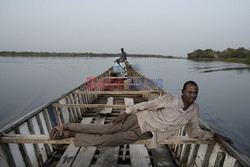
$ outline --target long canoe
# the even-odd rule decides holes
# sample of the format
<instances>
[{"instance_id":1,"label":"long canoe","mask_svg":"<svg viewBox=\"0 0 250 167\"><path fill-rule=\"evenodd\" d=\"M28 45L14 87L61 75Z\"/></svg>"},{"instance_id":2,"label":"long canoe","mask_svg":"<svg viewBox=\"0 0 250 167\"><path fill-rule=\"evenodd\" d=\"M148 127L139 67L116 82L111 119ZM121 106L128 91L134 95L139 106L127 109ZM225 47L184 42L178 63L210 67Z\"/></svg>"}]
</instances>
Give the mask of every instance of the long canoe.
<instances>
[{"instance_id":1,"label":"long canoe","mask_svg":"<svg viewBox=\"0 0 250 167\"><path fill-rule=\"evenodd\" d=\"M66 93L47 104L35 110L6 126L0 130L0 166L6 167L11 166L26 166L30 167L37 166L108 166L133 166L137 167L152 166L218 166L231 167L250 166L249 158L241 153L230 144L220 141L201 141L188 137L185 132L184 127L175 133L177 135L163 141L157 149L147 149L143 140L132 144L128 144L118 147L104 147L100 148L92 147L74 147L74 138L59 140L53 140L49 139L48 132L55 126L64 123L73 122L82 123L105 124L109 123L129 106L140 102L152 100L163 94L167 93L153 81L135 71L132 67L127 67L127 77L113 77L111 68L100 75L88 81ZM203 123L200 123L201 129L212 130Z\"/></svg>"}]
</instances>

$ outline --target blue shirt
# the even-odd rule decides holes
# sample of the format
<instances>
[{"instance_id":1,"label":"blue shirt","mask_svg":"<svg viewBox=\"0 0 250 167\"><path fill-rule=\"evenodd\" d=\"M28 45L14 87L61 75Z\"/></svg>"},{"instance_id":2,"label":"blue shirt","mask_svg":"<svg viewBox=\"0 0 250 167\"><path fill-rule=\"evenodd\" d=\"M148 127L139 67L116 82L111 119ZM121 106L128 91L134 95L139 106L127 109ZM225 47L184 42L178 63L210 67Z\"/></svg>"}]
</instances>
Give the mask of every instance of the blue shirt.
<instances>
[{"instance_id":1,"label":"blue shirt","mask_svg":"<svg viewBox=\"0 0 250 167\"><path fill-rule=\"evenodd\" d=\"M113 71L124 71L124 67L120 64L116 63L114 63L113 67Z\"/></svg>"},{"instance_id":2,"label":"blue shirt","mask_svg":"<svg viewBox=\"0 0 250 167\"><path fill-rule=\"evenodd\" d=\"M119 65L116 61L113 66L113 71L120 72L120 75L117 76L122 77L126 76L125 75L125 71L124 68L120 63Z\"/></svg>"}]
</instances>

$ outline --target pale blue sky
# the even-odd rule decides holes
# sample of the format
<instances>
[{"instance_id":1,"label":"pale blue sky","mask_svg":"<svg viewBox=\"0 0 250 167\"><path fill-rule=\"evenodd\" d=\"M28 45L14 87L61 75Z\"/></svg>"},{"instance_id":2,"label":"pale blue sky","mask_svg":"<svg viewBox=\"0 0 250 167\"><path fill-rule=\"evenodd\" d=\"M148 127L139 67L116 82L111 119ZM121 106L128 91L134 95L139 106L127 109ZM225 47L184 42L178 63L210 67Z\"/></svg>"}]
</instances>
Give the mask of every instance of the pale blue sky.
<instances>
[{"instance_id":1,"label":"pale blue sky","mask_svg":"<svg viewBox=\"0 0 250 167\"><path fill-rule=\"evenodd\" d=\"M122 46L128 54L142 53L140 54L157 54L179 56L185 57L187 53L199 48L204 49L208 48L216 50L223 50L229 47L233 48L244 47L250 50L250 0L153 0L93 0L0 0L0 51L31 51L64 52L83 52L106 53L119 53Z\"/></svg>"}]
</instances>

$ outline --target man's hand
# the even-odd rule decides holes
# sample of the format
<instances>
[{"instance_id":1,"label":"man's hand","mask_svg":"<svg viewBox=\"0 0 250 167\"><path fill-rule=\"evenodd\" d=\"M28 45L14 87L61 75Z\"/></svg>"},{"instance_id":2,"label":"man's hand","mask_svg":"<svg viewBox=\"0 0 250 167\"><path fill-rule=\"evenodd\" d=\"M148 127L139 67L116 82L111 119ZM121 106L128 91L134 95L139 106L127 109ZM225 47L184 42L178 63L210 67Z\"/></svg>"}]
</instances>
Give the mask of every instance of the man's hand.
<instances>
[{"instance_id":1,"label":"man's hand","mask_svg":"<svg viewBox=\"0 0 250 167\"><path fill-rule=\"evenodd\" d=\"M122 125L126 119L128 115L126 112L124 112L120 114L117 118L113 120L114 125L115 124L119 122L121 122Z\"/></svg>"},{"instance_id":2,"label":"man's hand","mask_svg":"<svg viewBox=\"0 0 250 167\"><path fill-rule=\"evenodd\" d=\"M214 133L214 138L217 142L222 141L229 142L227 143L233 144L232 140L228 138L217 133Z\"/></svg>"}]
</instances>

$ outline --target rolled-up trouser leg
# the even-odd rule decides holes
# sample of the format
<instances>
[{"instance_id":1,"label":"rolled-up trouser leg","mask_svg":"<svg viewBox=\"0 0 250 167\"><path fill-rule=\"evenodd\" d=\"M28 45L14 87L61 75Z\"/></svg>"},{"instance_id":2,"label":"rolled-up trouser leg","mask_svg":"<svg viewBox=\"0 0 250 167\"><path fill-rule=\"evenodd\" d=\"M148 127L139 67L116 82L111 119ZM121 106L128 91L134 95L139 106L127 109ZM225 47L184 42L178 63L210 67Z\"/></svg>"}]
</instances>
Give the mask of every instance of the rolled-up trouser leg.
<instances>
[{"instance_id":1,"label":"rolled-up trouser leg","mask_svg":"<svg viewBox=\"0 0 250 167\"><path fill-rule=\"evenodd\" d=\"M87 147L92 146L101 147L105 146L112 147L121 146L121 145L134 143L135 141L144 139L148 139L152 137L152 134L148 132L142 133L139 127L139 125L136 129L120 132L112 134L101 135L97 134L90 134L80 133L76 133L75 140L75 146L82 146Z\"/></svg>"},{"instance_id":2,"label":"rolled-up trouser leg","mask_svg":"<svg viewBox=\"0 0 250 167\"><path fill-rule=\"evenodd\" d=\"M97 134L101 134L102 135L107 134L111 134L132 129L139 126L138 123L136 115L130 114L122 125L120 121L120 123L114 124L113 123L104 125L92 124L69 123L69 130L72 131L79 133Z\"/></svg>"}]
</instances>

